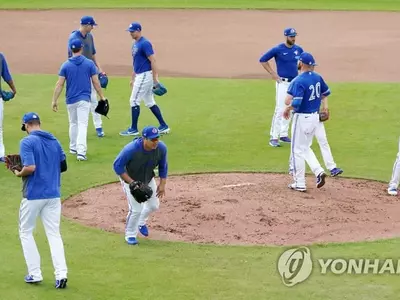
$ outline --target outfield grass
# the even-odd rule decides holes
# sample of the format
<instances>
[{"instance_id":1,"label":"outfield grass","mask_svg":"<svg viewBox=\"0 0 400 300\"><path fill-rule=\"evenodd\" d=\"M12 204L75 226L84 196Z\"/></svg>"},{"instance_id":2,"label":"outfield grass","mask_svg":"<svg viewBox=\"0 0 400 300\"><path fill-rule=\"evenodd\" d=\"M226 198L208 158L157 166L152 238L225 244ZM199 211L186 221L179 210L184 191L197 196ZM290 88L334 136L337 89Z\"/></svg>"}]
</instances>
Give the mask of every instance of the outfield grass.
<instances>
[{"instance_id":1,"label":"outfield grass","mask_svg":"<svg viewBox=\"0 0 400 300\"><path fill-rule=\"evenodd\" d=\"M40 224L36 236L41 251L45 282L40 286L30 286L22 282L26 269L18 237L17 221L20 198L20 182L4 169L0 168L0 189L2 208L0 212L0 264L2 268L0 275L0 299L175 299L275 299L397 299L399 292L396 275L387 276L359 275L321 275L314 272L307 282L289 289L281 283L276 267L277 259L283 249L279 247L230 247L141 240L140 247L129 247L124 243L122 234L107 233L94 228L88 228L63 219L62 230L68 263L70 284L68 290L58 291L53 288L53 273L47 241ZM165 78L170 93L157 100L172 130L171 134L163 138L169 148L169 169L172 174L207 171L244 171L249 170L286 172L290 147L274 148L268 147L269 129L274 103L274 85L272 81L252 80L174 79ZM395 109L400 88L397 84L353 84L331 84L332 96L330 100L332 119L327 124L328 137L337 163L345 170L344 176L371 178L388 181L397 150L399 120ZM104 119L105 138L99 139L94 136L93 124L89 128L89 161L80 164L69 157L69 171L63 175L63 198L94 185L117 180L112 171L113 159L130 138L117 136L119 131L129 124L129 80L124 78L111 78L107 94L111 102L110 119ZM29 109L41 114L44 129L53 132L61 141L64 149L68 150L68 129L66 108L62 105L59 113L53 113L50 108L52 91L56 78L52 76L14 76L19 91L16 98L5 105L5 141L8 154L18 150L18 142L25 135L20 129L20 117ZM399 239L379 242L312 246L313 254L318 258L325 257L398 258ZM153 115L143 107L139 125L155 124Z\"/></svg>"},{"instance_id":2,"label":"outfield grass","mask_svg":"<svg viewBox=\"0 0 400 300\"><path fill-rule=\"evenodd\" d=\"M66 1L36 0L32 1L26 0L2 0L0 3L0 9L41 9L88 8L198 8L225 9L229 8L236 9L288 9L293 10L297 9L308 10L363 10L372 11L376 10L387 11L396 11L400 10L400 0L364 0L360 1L332 0L317 1L311 0L303 0L299 1L289 0L149 0L145 1L131 0L111 0L106 1L88 0L84 1L74 0Z\"/></svg>"}]
</instances>

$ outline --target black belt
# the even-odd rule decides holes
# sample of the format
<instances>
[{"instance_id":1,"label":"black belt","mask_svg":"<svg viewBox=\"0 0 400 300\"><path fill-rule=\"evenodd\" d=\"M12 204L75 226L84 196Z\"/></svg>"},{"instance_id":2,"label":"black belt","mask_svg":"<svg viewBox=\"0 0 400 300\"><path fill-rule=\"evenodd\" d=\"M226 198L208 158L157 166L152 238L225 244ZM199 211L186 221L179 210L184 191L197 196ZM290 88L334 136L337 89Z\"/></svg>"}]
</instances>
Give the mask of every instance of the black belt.
<instances>
[{"instance_id":1,"label":"black belt","mask_svg":"<svg viewBox=\"0 0 400 300\"><path fill-rule=\"evenodd\" d=\"M289 83L295 78L282 78L281 76L281 80L286 82L290 82Z\"/></svg>"}]
</instances>

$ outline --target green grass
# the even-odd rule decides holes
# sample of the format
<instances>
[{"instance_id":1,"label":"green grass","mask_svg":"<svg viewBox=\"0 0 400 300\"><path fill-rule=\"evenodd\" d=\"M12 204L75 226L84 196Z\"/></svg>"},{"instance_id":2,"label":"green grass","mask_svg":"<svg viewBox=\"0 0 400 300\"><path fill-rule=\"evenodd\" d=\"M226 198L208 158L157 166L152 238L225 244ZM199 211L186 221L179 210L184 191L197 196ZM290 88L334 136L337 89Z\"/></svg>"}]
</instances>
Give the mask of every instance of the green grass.
<instances>
[{"instance_id":1,"label":"green grass","mask_svg":"<svg viewBox=\"0 0 400 300\"><path fill-rule=\"evenodd\" d=\"M293 10L297 9L308 10L369 10L396 11L400 10L400 0L364 0L360 1L332 0L317 1L311 0L303 0L299 1L289 0L197 0L150 0L146 1L130 0L119 0L105 1L89 0L83 1L75 0L65 1L37 0L33 1L9 0L2 0L0 3L0 9L53 9L76 8L186 8L237 9L286 9Z\"/></svg>"},{"instance_id":2,"label":"green grass","mask_svg":"<svg viewBox=\"0 0 400 300\"><path fill-rule=\"evenodd\" d=\"M112 234L93 228L88 228L64 219L62 229L68 263L70 284L66 291L58 291L53 288L53 271L47 242L40 222L35 236L41 253L45 282L40 286L29 286L22 282L26 269L18 237L17 221L20 198L20 182L2 167L0 177L1 210L0 215L0 264L2 268L0 275L0 299L176 299L365 299L397 299L399 292L397 276L351 275L320 275L315 271L306 283L287 289L281 282L276 267L277 259L283 249L279 247L230 247L141 240L141 247L129 247L124 243L122 234ZM249 80L174 79L164 78L170 93L157 100L172 130L171 134L163 138L169 149L169 169L172 174L208 171L244 171L249 170L287 172L289 147L274 149L268 146L269 129L274 103L274 85L272 81ZM330 103L333 118L326 124L328 136L336 162L345 170L344 176L371 178L387 181L397 152L399 123L396 107L400 87L396 84L337 84L331 84L332 95ZM112 171L112 163L119 150L131 139L118 136L119 131L126 128L129 122L129 81L124 78L111 78L106 92L111 102L110 119L104 119L105 138L100 140L94 136L93 125L89 126L89 161L78 164L74 159L69 159L69 171L63 175L63 198L92 186L117 180ZM49 106L56 76L15 76L18 92L17 98L5 104L5 140L7 153L18 152L18 142L25 135L20 130L20 118L26 111L35 110L43 119L43 129L52 131L61 141L64 149L68 150L68 130L66 108L62 103L60 113L53 113ZM377 258L398 257L399 239L375 242L331 245L316 245L312 247L314 257L370 257ZM155 124L155 118L143 107L139 125Z\"/></svg>"}]
</instances>

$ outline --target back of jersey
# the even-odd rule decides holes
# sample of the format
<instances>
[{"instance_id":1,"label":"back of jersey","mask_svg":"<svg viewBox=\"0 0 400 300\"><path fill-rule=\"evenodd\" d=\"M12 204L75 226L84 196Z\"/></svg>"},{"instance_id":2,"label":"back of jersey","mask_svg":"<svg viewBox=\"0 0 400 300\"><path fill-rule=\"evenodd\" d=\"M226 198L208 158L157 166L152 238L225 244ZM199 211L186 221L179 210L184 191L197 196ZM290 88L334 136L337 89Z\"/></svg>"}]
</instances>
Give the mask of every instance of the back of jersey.
<instances>
[{"instance_id":1,"label":"back of jersey","mask_svg":"<svg viewBox=\"0 0 400 300\"><path fill-rule=\"evenodd\" d=\"M315 72L309 71L310 72L305 72L298 76L293 83L294 85L294 91L293 98L301 100L301 105L295 112L302 113L308 113L319 112L321 103L322 96L328 96L330 92L328 87L321 75Z\"/></svg>"}]
</instances>

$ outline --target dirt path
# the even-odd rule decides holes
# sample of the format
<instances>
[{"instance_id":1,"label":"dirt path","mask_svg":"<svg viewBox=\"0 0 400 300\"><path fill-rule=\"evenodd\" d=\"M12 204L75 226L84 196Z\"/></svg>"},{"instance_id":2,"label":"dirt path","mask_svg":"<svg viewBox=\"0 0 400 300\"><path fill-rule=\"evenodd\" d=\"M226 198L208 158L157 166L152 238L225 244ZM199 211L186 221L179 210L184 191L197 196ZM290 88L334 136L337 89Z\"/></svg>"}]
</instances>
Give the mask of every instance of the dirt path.
<instances>
[{"instance_id":1,"label":"dirt path","mask_svg":"<svg viewBox=\"0 0 400 300\"><path fill-rule=\"evenodd\" d=\"M296 27L299 33L298 42L304 49L313 53L320 65L319 69L329 81L364 81L389 82L398 81L400 64L395 54L400 45L400 32L394 24L400 24L400 13L368 12L247 11L203 10L123 10L4 11L0 11L0 34L8 43L2 43L0 50L5 53L13 73L42 73L57 74L60 65L66 58L67 37L72 30L77 28L81 15L92 14L99 24L94 33L100 62L110 75L129 75L131 71L130 36L125 30L131 21L141 21L145 35L153 41L157 54L161 76L251 78L264 78L266 74L258 62L259 57L270 47L282 41L282 29L290 25Z\"/></svg>"}]
</instances>

